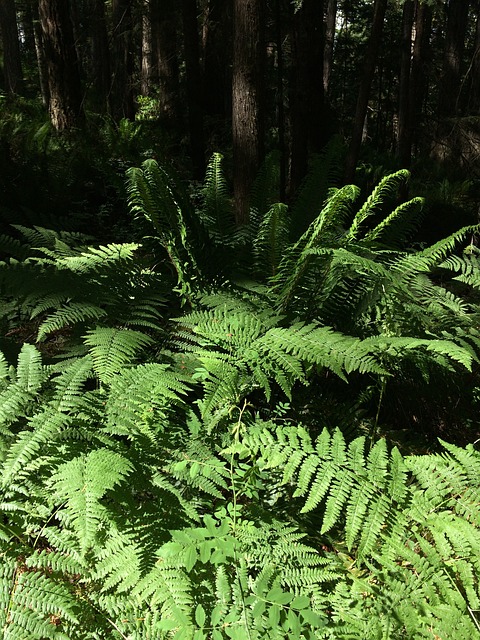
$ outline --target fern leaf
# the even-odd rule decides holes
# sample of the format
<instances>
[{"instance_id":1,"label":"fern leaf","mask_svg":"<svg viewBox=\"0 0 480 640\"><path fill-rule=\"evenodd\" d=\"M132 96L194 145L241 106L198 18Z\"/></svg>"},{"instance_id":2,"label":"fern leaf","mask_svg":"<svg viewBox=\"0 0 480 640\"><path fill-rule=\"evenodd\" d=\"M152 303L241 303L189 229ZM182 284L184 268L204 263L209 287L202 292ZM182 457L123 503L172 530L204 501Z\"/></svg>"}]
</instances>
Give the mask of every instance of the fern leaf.
<instances>
[{"instance_id":1,"label":"fern leaf","mask_svg":"<svg viewBox=\"0 0 480 640\"><path fill-rule=\"evenodd\" d=\"M116 485L120 483L133 469L131 463L118 453L105 449L96 449L88 454L69 461L59 466L51 479L52 488L58 501L66 505L58 514L59 518L71 525L77 536L83 555L94 543L100 523L107 519L106 510L100 501L103 496Z\"/></svg>"}]
</instances>

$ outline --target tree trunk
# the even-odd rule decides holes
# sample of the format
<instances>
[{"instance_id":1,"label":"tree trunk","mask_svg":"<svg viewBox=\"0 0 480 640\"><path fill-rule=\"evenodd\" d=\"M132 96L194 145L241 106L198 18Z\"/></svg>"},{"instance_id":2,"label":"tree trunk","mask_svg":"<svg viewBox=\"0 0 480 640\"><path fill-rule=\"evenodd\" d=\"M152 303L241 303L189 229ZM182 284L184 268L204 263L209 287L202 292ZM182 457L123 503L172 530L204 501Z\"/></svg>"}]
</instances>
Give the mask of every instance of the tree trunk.
<instances>
[{"instance_id":1,"label":"tree trunk","mask_svg":"<svg viewBox=\"0 0 480 640\"><path fill-rule=\"evenodd\" d=\"M264 64L265 52L263 26L263 0L234 0L234 33L232 101L233 165L233 175L235 218L238 224L246 224L249 218L249 201L251 188L263 156L263 106L262 85L264 81Z\"/></svg>"},{"instance_id":2,"label":"tree trunk","mask_svg":"<svg viewBox=\"0 0 480 640\"><path fill-rule=\"evenodd\" d=\"M283 45L283 32L282 11L281 0L275 0L275 35L276 57L277 89L277 102L278 142L280 158L280 177L279 194L281 202L285 202L286 198L287 158L286 131L285 94L285 90L284 86L285 80L285 71Z\"/></svg>"},{"instance_id":3,"label":"tree trunk","mask_svg":"<svg viewBox=\"0 0 480 640\"><path fill-rule=\"evenodd\" d=\"M326 7L325 34L324 59L323 62L323 81L325 94L327 95L329 86L333 60L334 41L336 25L337 5L337 0L327 0Z\"/></svg>"},{"instance_id":4,"label":"tree trunk","mask_svg":"<svg viewBox=\"0 0 480 640\"><path fill-rule=\"evenodd\" d=\"M292 69L290 107L291 147L289 193L293 195L298 189L307 172L309 153L318 152L322 149L329 137L328 119L325 112L323 76L323 53L324 49L323 28L323 0L304 0L301 7L295 14L292 21Z\"/></svg>"},{"instance_id":5,"label":"tree trunk","mask_svg":"<svg viewBox=\"0 0 480 640\"><path fill-rule=\"evenodd\" d=\"M412 150L413 141L419 139L419 131L423 116L423 106L426 98L427 90L427 83L430 47L430 40L433 14L431 6L419 0L415 0L416 7L414 29L415 27L415 37L412 56L409 99L410 143L410 147Z\"/></svg>"},{"instance_id":6,"label":"tree trunk","mask_svg":"<svg viewBox=\"0 0 480 640\"><path fill-rule=\"evenodd\" d=\"M415 9L415 5L414 0L406 0L403 9L401 58L399 89L398 120L397 153L401 166L407 169L410 165L411 159L411 128L410 111L409 107L410 103L410 83L412 51L412 32Z\"/></svg>"},{"instance_id":7,"label":"tree trunk","mask_svg":"<svg viewBox=\"0 0 480 640\"><path fill-rule=\"evenodd\" d=\"M164 124L174 126L178 123L180 111L179 100L179 76L177 30L177 3L173 0L151 0L152 60L153 72L152 83L158 88L159 116Z\"/></svg>"},{"instance_id":8,"label":"tree trunk","mask_svg":"<svg viewBox=\"0 0 480 640\"><path fill-rule=\"evenodd\" d=\"M467 99L467 106L466 110L469 115L480 115L480 0L478 0L476 9L477 13L475 38L471 62L469 88Z\"/></svg>"},{"instance_id":9,"label":"tree trunk","mask_svg":"<svg viewBox=\"0 0 480 640\"><path fill-rule=\"evenodd\" d=\"M112 0L113 50L113 74L111 86L111 102L115 119L119 120L123 118L134 120L134 110L133 83L132 79L133 69L132 20L131 0Z\"/></svg>"},{"instance_id":10,"label":"tree trunk","mask_svg":"<svg viewBox=\"0 0 480 640\"><path fill-rule=\"evenodd\" d=\"M35 44L35 48L40 87L43 105L48 109L50 99L50 95L48 81L48 72L43 40L43 34L39 18L38 9L38 3L36 2L32 5L33 13L33 27Z\"/></svg>"},{"instance_id":11,"label":"tree trunk","mask_svg":"<svg viewBox=\"0 0 480 640\"><path fill-rule=\"evenodd\" d=\"M375 0L372 28L365 55L364 67L358 94L352 137L346 159L345 181L348 183L353 182L361 146L370 93L380 45L388 0Z\"/></svg>"},{"instance_id":12,"label":"tree trunk","mask_svg":"<svg viewBox=\"0 0 480 640\"><path fill-rule=\"evenodd\" d=\"M72 26L69 9L69 3L65 0L39 0L39 14L42 31L42 39L46 62L49 93L49 113L53 126L59 131L69 130L82 124L84 119L81 84Z\"/></svg>"},{"instance_id":13,"label":"tree trunk","mask_svg":"<svg viewBox=\"0 0 480 640\"><path fill-rule=\"evenodd\" d=\"M197 0L182 0L182 12L184 43L184 51L186 74L186 85L187 95L190 147L195 177L200 180L204 177L205 169L205 153L204 130L202 97L203 91L200 63L200 52L197 13Z\"/></svg>"},{"instance_id":14,"label":"tree trunk","mask_svg":"<svg viewBox=\"0 0 480 640\"><path fill-rule=\"evenodd\" d=\"M450 117L455 115L458 109L458 101L461 84L461 64L464 50L470 0L451 0L447 5L447 17L446 38L442 73L439 84L438 113L439 117Z\"/></svg>"},{"instance_id":15,"label":"tree trunk","mask_svg":"<svg viewBox=\"0 0 480 640\"><path fill-rule=\"evenodd\" d=\"M142 97L149 95L152 82L153 73L152 60L152 37L151 14L150 0L142 0L142 47L141 70L140 88Z\"/></svg>"},{"instance_id":16,"label":"tree trunk","mask_svg":"<svg viewBox=\"0 0 480 640\"><path fill-rule=\"evenodd\" d=\"M110 54L106 19L105 12L105 4L103 0L90 0L90 6L92 29L92 65L94 96L94 103L101 114L110 112L110 102L109 104L111 79L110 68Z\"/></svg>"},{"instance_id":17,"label":"tree trunk","mask_svg":"<svg viewBox=\"0 0 480 640\"><path fill-rule=\"evenodd\" d=\"M231 44L233 39L232 26L233 0L208 0L205 11L203 30L203 64L204 86L204 104L205 114L213 118L220 118L225 119L230 118L231 110L232 86L232 77L231 73L233 49Z\"/></svg>"},{"instance_id":18,"label":"tree trunk","mask_svg":"<svg viewBox=\"0 0 480 640\"><path fill-rule=\"evenodd\" d=\"M17 25L15 4L14 0L0 0L0 30L2 38L3 48L3 63L5 79L5 84L7 92L11 94L18 94L22 93L23 83L23 76L21 62L20 49Z\"/></svg>"}]
</instances>

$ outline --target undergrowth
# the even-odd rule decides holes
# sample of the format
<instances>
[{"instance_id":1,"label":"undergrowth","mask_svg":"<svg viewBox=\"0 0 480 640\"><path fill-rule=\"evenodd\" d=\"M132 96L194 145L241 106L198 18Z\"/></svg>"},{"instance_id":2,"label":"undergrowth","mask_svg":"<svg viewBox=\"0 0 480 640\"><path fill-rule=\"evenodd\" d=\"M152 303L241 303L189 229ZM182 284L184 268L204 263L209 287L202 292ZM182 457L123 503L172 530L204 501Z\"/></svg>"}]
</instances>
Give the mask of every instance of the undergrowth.
<instances>
[{"instance_id":1,"label":"undergrowth","mask_svg":"<svg viewBox=\"0 0 480 640\"><path fill-rule=\"evenodd\" d=\"M363 204L354 185L322 192L311 175L294 207L275 202L275 159L266 162L253 191L250 225L236 229L221 157L215 154L209 166L200 206L193 206L179 181L152 159L127 172L129 205L146 239L141 243L102 243L78 233L17 225L1 237L2 355L0 359L0 624L3 638L13 640L75 639L198 640L435 638L469 640L480 632L479 455L473 442L462 446L441 440L433 451L411 451L386 435L395 425L386 423L391 395L398 384L425 391L433 383L443 395L471 380L470 407L474 406L479 346L477 227L467 227L432 245L414 249L409 244L420 222L423 203L419 197L399 204L395 195L410 176L404 170L383 178ZM315 216L309 207L304 233L296 234L302 203L316 202ZM30 340L15 340L21 327L29 327ZM328 162L312 166L317 174Z\"/></svg>"}]
</instances>

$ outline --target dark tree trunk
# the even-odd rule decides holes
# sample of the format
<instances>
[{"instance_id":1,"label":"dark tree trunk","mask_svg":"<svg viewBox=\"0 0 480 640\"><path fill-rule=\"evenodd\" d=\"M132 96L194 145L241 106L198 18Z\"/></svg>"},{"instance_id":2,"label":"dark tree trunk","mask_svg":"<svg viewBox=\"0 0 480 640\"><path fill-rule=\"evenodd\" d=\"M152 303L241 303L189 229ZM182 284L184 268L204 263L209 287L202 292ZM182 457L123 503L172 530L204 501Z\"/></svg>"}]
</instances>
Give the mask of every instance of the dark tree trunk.
<instances>
[{"instance_id":1,"label":"dark tree trunk","mask_svg":"<svg viewBox=\"0 0 480 640\"><path fill-rule=\"evenodd\" d=\"M431 6L419 0L415 0L415 37L412 56L409 99L409 114L411 139L410 140L410 147L412 148L414 140L418 140L420 128L423 118L423 106L425 102L427 91L427 86L428 68L430 56L430 40L433 14Z\"/></svg>"},{"instance_id":2,"label":"dark tree trunk","mask_svg":"<svg viewBox=\"0 0 480 640\"><path fill-rule=\"evenodd\" d=\"M467 113L471 115L480 115L480 0L477 0L477 13L475 38L472 56L469 83L469 89L467 99Z\"/></svg>"},{"instance_id":3,"label":"dark tree trunk","mask_svg":"<svg viewBox=\"0 0 480 640\"><path fill-rule=\"evenodd\" d=\"M323 60L323 78L324 90L327 95L330 79L333 61L334 39L336 26L337 4L337 0L326 0L325 31L324 62Z\"/></svg>"},{"instance_id":4,"label":"dark tree trunk","mask_svg":"<svg viewBox=\"0 0 480 640\"><path fill-rule=\"evenodd\" d=\"M43 105L48 108L50 97L48 78L48 72L43 40L43 34L39 18L38 9L38 3L36 2L32 4L33 16L33 28L35 44L35 48L41 93Z\"/></svg>"},{"instance_id":5,"label":"dark tree trunk","mask_svg":"<svg viewBox=\"0 0 480 640\"><path fill-rule=\"evenodd\" d=\"M372 28L365 55L364 67L358 94L352 137L348 151L346 160L345 181L347 183L353 182L361 146L367 111L369 98L380 46L385 16L388 0L375 0Z\"/></svg>"},{"instance_id":6,"label":"dark tree trunk","mask_svg":"<svg viewBox=\"0 0 480 640\"><path fill-rule=\"evenodd\" d=\"M152 60L152 32L150 8L150 0L142 0L142 47L141 70L140 89L143 96L149 95L152 82L153 73Z\"/></svg>"},{"instance_id":7,"label":"dark tree trunk","mask_svg":"<svg viewBox=\"0 0 480 640\"><path fill-rule=\"evenodd\" d=\"M249 218L249 201L251 188L263 156L263 93L265 49L263 27L263 0L234 0L234 33L232 101L233 165L233 179L235 206L235 218L238 224L246 224Z\"/></svg>"},{"instance_id":8,"label":"dark tree trunk","mask_svg":"<svg viewBox=\"0 0 480 640\"><path fill-rule=\"evenodd\" d=\"M275 26L276 50L277 58L276 62L277 70L277 101L278 107L277 111L278 131L278 140L280 159L280 201L284 203L286 199L287 157L286 132L285 95L284 83L285 81L285 71L283 45L283 35L284 31L282 19L282 11L281 0L275 0Z\"/></svg>"},{"instance_id":9,"label":"dark tree trunk","mask_svg":"<svg viewBox=\"0 0 480 640\"><path fill-rule=\"evenodd\" d=\"M204 104L205 114L213 118L219 117L225 119L230 118L231 113L232 81L232 75L231 71L233 50L231 43L233 38L232 28L233 0L208 0L205 11L203 30L203 64L204 86Z\"/></svg>"},{"instance_id":10,"label":"dark tree trunk","mask_svg":"<svg viewBox=\"0 0 480 640\"><path fill-rule=\"evenodd\" d=\"M3 63L5 79L5 84L7 92L11 94L21 94L23 87L23 77L21 61L19 40L16 17L16 10L14 0L0 0L0 29L3 46Z\"/></svg>"},{"instance_id":11,"label":"dark tree trunk","mask_svg":"<svg viewBox=\"0 0 480 640\"><path fill-rule=\"evenodd\" d=\"M132 18L131 0L112 0L113 50L112 67L113 75L111 85L111 99L113 114L116 120L124 118L133 120L134 112L133 79L132 81L133 68Z\"/></svg>"},{"instance_id":12,"label":"dark tree trunk","mask_svg":"<svg viewBox=\"0 0 480 640\"><path fill-rule=\"evenodd\" d=\"M447 17L446 38L442 73L439 84L438 115L442 117L449 117L456 114L458 106L458 101L461 84L461 65L465 42L470 0L451 0L447 5Z\"/></svg>"},{"instance_id":13,"label":"dark tree trunk","mask_svg":"<svg viewBox=\"0 0 480 640\"><path fill-rule=\"evenodd\" d=\"M103 0L90 0L92 51L92 67L94 95L94 103L101 114L110 112L110 106L109 102L111 77L110 70L110 56L107 27L105 12L105 4Z\"/></svg>"},{"instance_id":14,"label":"dark tree trunk","mask_svg":"<svg viewBox=\"0 0 480 640\"><path fill-rule=\"evenodd\" d=\"M81 84L73 33L73 28L69 10L69 3L65 0L39 0L39 14L42 31L43 46L46 62L49 92L49 113L53 126L59 131L64 131L80 126L84 119Z\"/></svg>"},{"instance_id":15,"label":"dark tree trunk","mask_svg":"<svg viewBox=\"0 0 480 640\"><path fill-rule=\"evenodd\" d=\"M398 120L397 153L402 167L407 168L410 166L411 158L411 147L412 139L411 132L410 95L411 62L412 56L412 32L415 10L415 5L414 0L406 0L403 9L402 33L401 59L399 89Z\"/></svg>"},{"instance_id":16,"label":"dark tree trunk","mask_svg":"<svg viewBox=\"0 0 480 640\"><path fill-rule=\"evenodd\" d=\"M296 192L307 172L309 153L321 151L330 135L324 101L323 70L323 53L324 49L323 26L323 0L304 0L301 7L295 14L292 21L292 44L293 52L290 107L291 149L289 191L291 195Z\"/></svg>"},{"instance_id":17,"label":"dark tree trunk","mask_svg":"<svg viewBox=\"0 0 480 640\"><path fill-rule=\"evenodd\" d=\"M153 72L152 83L158 88L159 116L163 123L172 126L178 124L180 110L179 103L179 76L177 30L177 14L178 4L173 0L151 0L152 61Z\"/></svg>"},{"instance_id":18,"label":"dark tree trunk","mask_svg":"<svg viewBox=\"0 0 480 640\"><path fill-rule=\"evenodd\" d=\"M188 113L190 147L195 176L198 179L203 179L205 170L205 152L203 106L202 102L203 92L200 63L200 52L197 13L197 0L182 0L182 11L184 42L184 52L186 72Z\"/></svg>"}]
</instances>

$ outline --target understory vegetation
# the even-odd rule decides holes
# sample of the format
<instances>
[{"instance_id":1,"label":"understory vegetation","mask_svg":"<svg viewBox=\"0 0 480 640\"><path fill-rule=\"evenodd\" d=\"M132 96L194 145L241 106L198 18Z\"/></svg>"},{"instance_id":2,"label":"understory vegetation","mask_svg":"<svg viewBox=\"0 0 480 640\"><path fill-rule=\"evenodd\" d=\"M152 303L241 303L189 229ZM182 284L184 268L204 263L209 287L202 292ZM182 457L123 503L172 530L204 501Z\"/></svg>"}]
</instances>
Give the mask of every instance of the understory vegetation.
<instances>
[{"instance_id":1,"label":"understory vegetation","mask_svg":"<svg viewBox=\"0 0 480 640\"><path fill-rule=\"evenodd\" d=\"M268 157L253 187L248 225L235 226L232 201L219 154L212 155L203 187L187 191L169 169L150 159L127 171L126 194L135 234L128 242L104 242L64 225L6 225L0 240L1 349L0 364L0 635L6 640L215 640L382 639L417 638L471 640L480 632L480 459L475 440L478 435L480 324L478 226L466 226L433 243L414 243L425 206L420 196L397 204L410 175L403 169L381 179L366 198L355 185L329 189L335 142L313 166L294 205L275 202L279 162Z\"/></svg>"}]
</instances>

